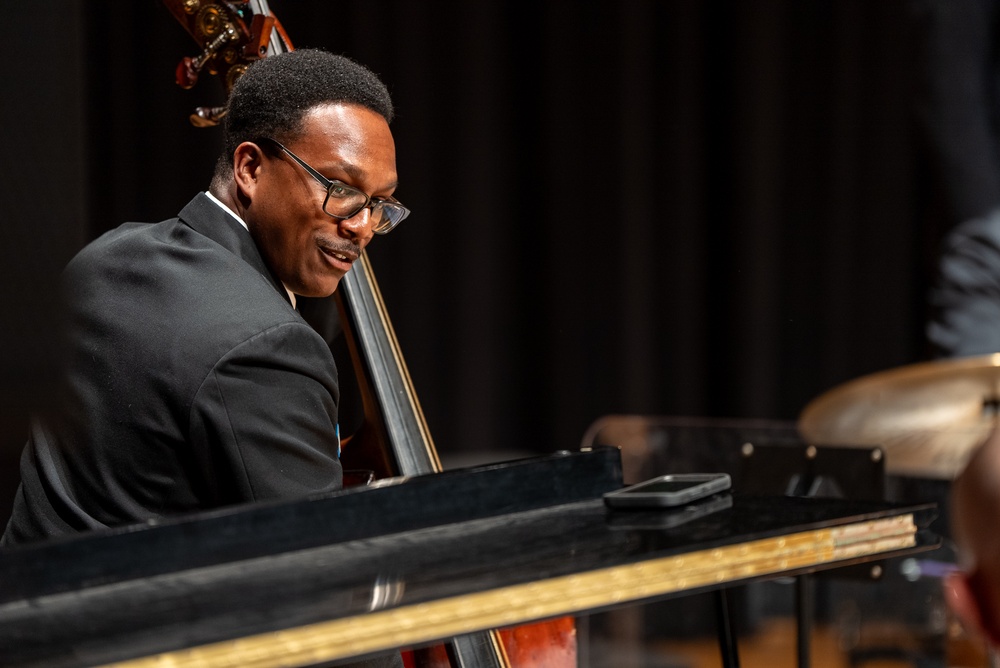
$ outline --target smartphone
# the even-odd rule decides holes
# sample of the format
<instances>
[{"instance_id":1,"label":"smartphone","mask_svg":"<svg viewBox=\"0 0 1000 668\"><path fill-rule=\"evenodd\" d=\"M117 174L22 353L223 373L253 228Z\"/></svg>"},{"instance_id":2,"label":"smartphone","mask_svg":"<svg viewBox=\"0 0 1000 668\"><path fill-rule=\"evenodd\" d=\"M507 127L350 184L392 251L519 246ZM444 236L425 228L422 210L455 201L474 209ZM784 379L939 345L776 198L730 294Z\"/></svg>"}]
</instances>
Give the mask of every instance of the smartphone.
<instances>
[{"instance_id":1,"label":"smartphone","mask_svg":"<svg viewBox=\"0 0 1000 668\"><path fill-rule=\"evenodd\" d=\"M634 509L630 512L612 512L607 514L606 522L612 530L664 530L676 528L695 520L732 507L733 502L730 494L717 493L701 501L674 508Z\"/></svg>"},{"instance_id":2,"label":"smartphone","mask_svg":"<svg viewBox=\"0 0 1000 668\"><path fill-rule=\"evenodd\" d=\"M673 507L685 504L731 489L731 477L724 473L708 473L706 474L678 474L661 476L611 492L605 493L603 497L606 504L613 508L654 508Z\"/></svg>"}]
</instances>

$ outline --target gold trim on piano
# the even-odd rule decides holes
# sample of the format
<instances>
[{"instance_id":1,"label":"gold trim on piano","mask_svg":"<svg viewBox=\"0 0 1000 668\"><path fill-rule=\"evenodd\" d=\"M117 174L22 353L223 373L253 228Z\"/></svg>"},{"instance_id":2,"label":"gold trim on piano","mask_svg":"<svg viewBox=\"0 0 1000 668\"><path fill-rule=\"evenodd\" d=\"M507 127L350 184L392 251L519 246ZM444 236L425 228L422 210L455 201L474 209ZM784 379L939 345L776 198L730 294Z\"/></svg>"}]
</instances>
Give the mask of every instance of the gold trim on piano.
<instances>
[{"instance_id":1,"label":"gold trim on piano","mask_svg":"<svg viewBox=\"0 0 1000 668\"><path fill-rule=\"evenodd\" d=\"M501 627L760 576L770 575L862 557L871 556L915 546L916 527L910 514L770 538L512 586L210 644L113 664L120 668L217 667L263 668L304 665L341 659L425 643L484 629Z\"/></svg>"}]
</instances>

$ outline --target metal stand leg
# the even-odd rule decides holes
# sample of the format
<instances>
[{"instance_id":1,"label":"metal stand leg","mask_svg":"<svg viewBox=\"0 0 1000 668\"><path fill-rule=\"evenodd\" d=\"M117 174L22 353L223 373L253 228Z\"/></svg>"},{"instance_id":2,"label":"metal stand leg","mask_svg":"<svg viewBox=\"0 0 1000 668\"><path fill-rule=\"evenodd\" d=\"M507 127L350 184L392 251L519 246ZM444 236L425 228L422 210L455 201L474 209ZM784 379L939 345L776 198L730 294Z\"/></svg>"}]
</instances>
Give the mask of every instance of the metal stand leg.
<instances>
[{"instance_id":1,"label":"metal stand leg","mask_svg":"<svg viewBox=\"0 0 1000 668\"><path fill-rule=\"evenodd\" d=\"M813 616L815 605L815 582L812 574L805 574L795 578L797 630L797 656L799 668L809 668L811 661L811 639Z\"/></svg>"},{"instance_id":2,"label":"metal stand leg","mask_svg":"<svg viewBox=\"0 0 1000 668\"><path fill-rule=\"evenodd\" d=\"M719 589L716 593L717 627L719 645L723 668L739 668L739 661L736 636L732 620L732 609L725 589Z\"/></svg>"}]
</instances>

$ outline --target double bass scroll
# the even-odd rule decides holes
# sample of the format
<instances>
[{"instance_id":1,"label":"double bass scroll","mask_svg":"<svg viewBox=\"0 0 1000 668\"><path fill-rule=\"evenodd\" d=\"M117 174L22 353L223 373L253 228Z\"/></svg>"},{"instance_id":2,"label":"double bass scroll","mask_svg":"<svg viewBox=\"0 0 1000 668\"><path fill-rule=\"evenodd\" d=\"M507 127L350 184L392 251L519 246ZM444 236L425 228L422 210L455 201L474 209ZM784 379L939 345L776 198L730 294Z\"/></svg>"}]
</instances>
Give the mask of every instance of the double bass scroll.
<instances>
[{"instance_id":1,"label":"double bass scroll","mask_svg":"<svg viewBox=\"0 0 1000 668\"><path fill-rule=\"evenodd\" d=\"M239 2L218 2L202 0L163 0L167 8L203 49L198 55L182 57L175 70L175 82L184 89L194 88L203 71L211 75L219 75L224 83L227 96L238 78L245 72L250 63L269 54L292 49L291 43L281 24L267 8L266 3L243 0ZM225 112L225 107L197 107L190 117L191 124L200 127L209 127L219 124Z\"/></svg>"}]
</instances>

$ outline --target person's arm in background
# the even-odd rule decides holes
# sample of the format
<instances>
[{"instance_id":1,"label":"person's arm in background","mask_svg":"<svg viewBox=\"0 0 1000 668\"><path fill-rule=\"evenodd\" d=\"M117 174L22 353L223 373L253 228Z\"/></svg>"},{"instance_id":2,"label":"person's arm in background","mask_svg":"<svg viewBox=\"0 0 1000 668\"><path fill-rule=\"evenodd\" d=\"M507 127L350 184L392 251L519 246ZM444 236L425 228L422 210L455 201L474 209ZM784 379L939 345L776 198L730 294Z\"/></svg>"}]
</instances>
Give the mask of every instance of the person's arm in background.
<instances>
[{"instance_id":1,"label":"person's arm in background","mask_svg":"<svg viewBox=\"0 0 1000 668\"><path fill-rule=\"evenodd\" d=\"M937 279L928 295L932 313L927 325L927 336L937 357L955 357L989 354L1000 351L1000 209L987 216L967 221L952 231L943 247Z\"/></svg>"}]
</instances>

